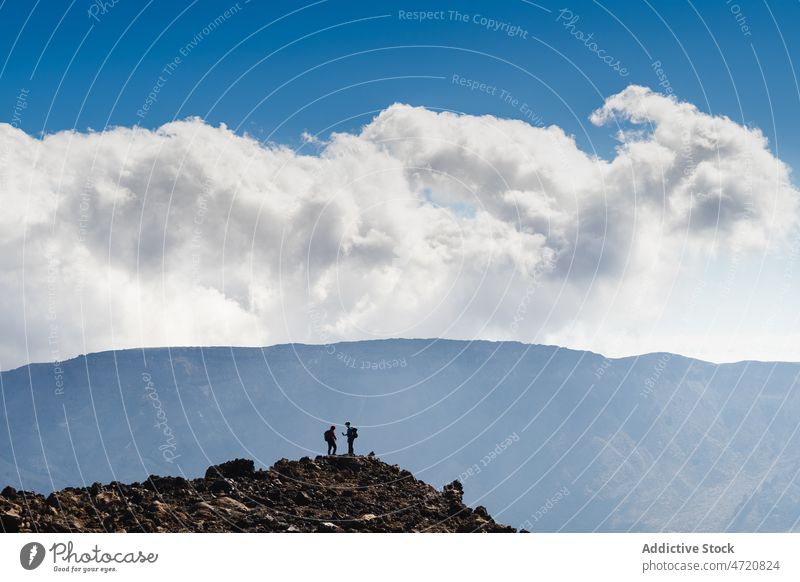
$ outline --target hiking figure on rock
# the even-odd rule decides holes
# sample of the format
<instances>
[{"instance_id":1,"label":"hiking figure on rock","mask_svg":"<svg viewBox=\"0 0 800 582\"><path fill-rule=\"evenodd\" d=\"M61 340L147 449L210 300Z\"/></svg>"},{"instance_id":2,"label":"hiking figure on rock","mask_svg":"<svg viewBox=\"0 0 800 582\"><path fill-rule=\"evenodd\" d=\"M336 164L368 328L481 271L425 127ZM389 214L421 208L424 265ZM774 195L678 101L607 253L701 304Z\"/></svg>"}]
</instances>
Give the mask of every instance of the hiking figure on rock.
<instances>
[{"instance_id":1,"label":"hiking figure on rock","mask_svg":"<svg viewBox=\"0 0 800 582\"><path fill-rule=\"evenodd\" d=\"M353 448L353 444L354 440L358 437L358 433L357 428L351 427L351 423L349 421L345 423L347 428L345 433L341 433L347 438L348 448L348 455L355 455Z\"/></svg>"},{"instance_id":2,"label":"hiking figure on rock","mask_svg":"<svg viewBox=\"0 0 800 582\"><path fill-rule=\"evenodd\" d=\"M328 446L328 455L336 455L337 446L336 443L337 437L335 433L336 428L335 425L332 425L329 430L325 431L324 438Z\"/></svg>"}]
</instances>

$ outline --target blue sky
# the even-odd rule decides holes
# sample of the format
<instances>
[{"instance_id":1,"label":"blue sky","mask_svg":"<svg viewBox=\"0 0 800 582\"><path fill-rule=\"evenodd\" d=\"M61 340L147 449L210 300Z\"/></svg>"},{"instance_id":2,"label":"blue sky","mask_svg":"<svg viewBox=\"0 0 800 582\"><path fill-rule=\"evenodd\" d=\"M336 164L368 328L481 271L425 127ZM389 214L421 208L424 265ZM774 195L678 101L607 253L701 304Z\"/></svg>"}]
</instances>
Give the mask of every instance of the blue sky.
<instances>
[{"instance_id":1,"label":"blue sky","mask_svg":"<svg viewBox=\"0 0 800 582\"><path fill-rule=\"evenodd\" d=\"M332 0L320 2L243 2L208 35L202 29L236 4L228 0L201 2L166 1L105 3L84 1L4 2L0 9L0 56L3 60L0 90L0 119L11 120L16 96L28 89L27 109L18 124L31 135L69 128L98 130L112 124L155 127L173 119L196 116L281 143L296 143L300 132L354 129L394 101L472 113L525 118L519 109L498 96L504 91L530 106L541 124L556 123L575 135L583 146L606 156L613 143L607 129L588 125L585 118L609 96L634 83L656 88L666 79L676 95L703 110L762 128L782 159L796 167L800 150L797 114L800 97L792 65L798 49L792 23L800 22L800 4L793 2L547 2L363 2ZM622 63L629 73L625 78L603 63L564 27L563 8L579 18L575 29L594 35L597 45ZM164 69L178 56L181 60L145 116L136 116ZM452 82L454 74L499 88L494 95L468 90ZM478 15L520 28L523 32L512 36L483 26ZM399 16L417 10L442 11L444 19L421 22ZM660 60L665 77L658 78L652 65ZM180 51L199 36L199 40L183 58ZM469 16L464 23L451 10Z\"/></svg>"}]
</instances>

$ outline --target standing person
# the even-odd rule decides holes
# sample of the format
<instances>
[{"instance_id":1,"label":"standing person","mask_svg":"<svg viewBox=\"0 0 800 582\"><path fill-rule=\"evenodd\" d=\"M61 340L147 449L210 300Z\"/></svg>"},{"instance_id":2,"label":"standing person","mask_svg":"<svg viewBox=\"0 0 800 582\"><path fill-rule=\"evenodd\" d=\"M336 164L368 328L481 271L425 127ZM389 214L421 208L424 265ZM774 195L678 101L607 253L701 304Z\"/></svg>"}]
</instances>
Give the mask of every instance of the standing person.
<instances>
[{"instance_id":1,"label":"standing person","mask_svg":"<svg viewBox=\"0 0 800 582\"><path fill-rule=\"evenodd\" d=\"M351 424L348 420L345 424L347 428L345 433L341 433L347 438L348 448L348 455L355 455L353 448L353 442L358 436L357 429L351 426Z\"/></svg>"},{"instance_id":2,"label":"standing person","mask_svg":"<svg viewBox=\"0 0 800 582\"><path fill-rule=\"evenodd\" d=\"M337 447L336 443L337 437L335 433L336 428L335 425L332 425L329 430L325 431L324 438L328 446L328 455L335 455L336 453Z\"/></svg>"}]
</instances>

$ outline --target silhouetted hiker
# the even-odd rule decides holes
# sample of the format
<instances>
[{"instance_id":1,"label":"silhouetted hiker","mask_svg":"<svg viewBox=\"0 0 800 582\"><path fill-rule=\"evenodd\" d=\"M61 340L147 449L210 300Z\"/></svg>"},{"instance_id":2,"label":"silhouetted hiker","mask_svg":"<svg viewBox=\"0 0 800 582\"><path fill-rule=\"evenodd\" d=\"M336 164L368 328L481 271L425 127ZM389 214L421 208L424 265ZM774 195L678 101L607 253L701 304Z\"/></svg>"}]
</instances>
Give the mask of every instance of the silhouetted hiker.
<instances>
[{"instance_id":1,"label":"silhouetted hiker","mask_svg":"<svg viewBox=\"0 0 800 582\"><path fill-rule=\"evenodd\" d=\"M347 437L348 449L348 455L355 455L353 448L353 442L358 436L357 428L351 427L349 420L345 424L347 428L346 432L341 434Z\"/></svg>"},{"instance_id":2,"label":"silhouetted hiker","mask_svg":"<svg viewBox=\"0 0 800 582\"><path fill-rule=\"evenodd\" d=\"M332 425L329 430L325 431L324 438L328 446L328 455L335 455L337 448L336 442L337 438L335 434L336 426Z\"/></svg>"}]
</instances>

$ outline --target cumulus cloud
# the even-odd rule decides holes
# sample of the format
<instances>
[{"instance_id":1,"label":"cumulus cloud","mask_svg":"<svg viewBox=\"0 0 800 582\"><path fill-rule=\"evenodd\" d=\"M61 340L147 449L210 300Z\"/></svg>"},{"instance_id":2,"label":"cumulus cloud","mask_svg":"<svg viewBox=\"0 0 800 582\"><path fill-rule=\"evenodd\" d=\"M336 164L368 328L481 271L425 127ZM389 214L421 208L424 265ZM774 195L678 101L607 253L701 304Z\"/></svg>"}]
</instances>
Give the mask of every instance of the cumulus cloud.
<instances>
[{"instance_id":1,"label":"cumulus cloud","mask_svg":"<svg viewBox=\"0 0 800 582\"><path fill-rule=\"evenodd\" d=\"M387 108L357 133L336 133L324 142L307 137L321 149L315 156L255 140L192 118L152 130L119 127L91 133L61 132L36 139L9 125L0 125L1 226L0 319L6 336L0 346L0 365L5 369L25 362L59 359L87 351L147 345L257 345L293 341L314 343L385 337L435 337L506 339L580 343L604 351L604 328L637 329L666 298L662 292L681 271L675 266L729 247L754 252L780 242L795 225L798 199L786 165L771 153L763 133L634 85L611 97L589 119L617 129L621 143L610 161L586 153L559 127L536 128L521 121L439 112L398 104Z\"/></svg>"}]
</instances>

